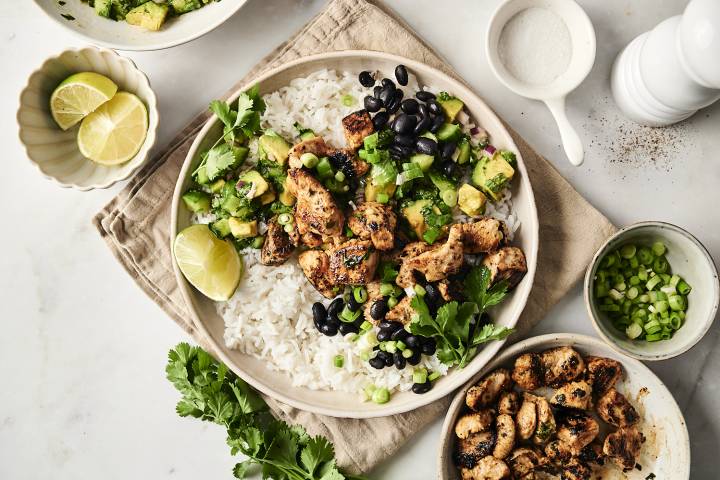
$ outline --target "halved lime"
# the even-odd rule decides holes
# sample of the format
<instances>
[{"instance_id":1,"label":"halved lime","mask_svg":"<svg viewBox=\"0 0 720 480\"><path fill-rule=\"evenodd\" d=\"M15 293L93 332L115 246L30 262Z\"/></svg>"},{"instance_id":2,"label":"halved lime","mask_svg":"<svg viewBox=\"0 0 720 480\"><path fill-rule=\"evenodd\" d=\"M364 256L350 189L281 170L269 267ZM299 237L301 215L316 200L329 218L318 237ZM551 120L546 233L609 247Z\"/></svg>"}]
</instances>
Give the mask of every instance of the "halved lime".
<instances>
[{"instance_id":1,"label":"halved lime","mask_svg":"<svg viewBox=\"0 0 720 480\"><path fill-rule=\"evenodd\" d=\"M117 91L118 87L112 80L100 74L92 72L83 72L72 75L59 84L51 95L50 104L51 113L55 121L63 130L67 130L113 97Z\"/></svg>"},{"instance_id":2,"label":"halved lime","mask_svg":"<svg viewBox=\"0 0 720 480\"><path fill-rule=\"evenodd\" d=\"M145 140L148 128L148 114L144 103L136 96L127 92L117 92L114 97L83 119L78 134L78 145L81 153L86 157L98 163L105 165L115 165L128 161L136 155Z\"/></svg>"},{"instance_id":3,"label":"halved lime","mask_svg":"<svg viewBox=\"0 0 720 480\"><path fill-rule=\"evenodd\" d=\"M220 301L228 300L234 293L239 283L243 268L242 260L236 249L230 242L218 239L206 225L197 224L186 228L177 234L173 247L174 255L180 269L188 281L202 293L213 300Z\"/></svg>"}]
</instances>

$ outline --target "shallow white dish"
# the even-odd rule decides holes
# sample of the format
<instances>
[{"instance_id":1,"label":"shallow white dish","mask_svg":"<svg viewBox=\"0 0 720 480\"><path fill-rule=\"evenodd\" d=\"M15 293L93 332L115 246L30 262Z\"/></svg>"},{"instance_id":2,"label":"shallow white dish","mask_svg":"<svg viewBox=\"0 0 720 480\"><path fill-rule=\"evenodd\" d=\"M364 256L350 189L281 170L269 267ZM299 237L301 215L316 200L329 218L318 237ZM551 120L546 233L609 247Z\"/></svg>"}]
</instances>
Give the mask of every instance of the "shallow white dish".
<instances>
[{"instance_id":1,"label":"shallow white dish","mask_svg":"<svg viewBox=\"0 0 720 480\"><path fill-rule=\"evenodd\" d=\"M584 297L588 313L598 334L612 347L637 359L648 361L668 359L684 353L700 341L710 328L717 314L720 300L720 284L716 267L709 253L697 239L684 229L668 223L660 222L641 222L623 228L605 242L596 253L587 269L584 281ZM636 341L628 339L625 334L614 327L608 317L596 308L596 302L593 297L594 287L594 278L600 262L607 252L613 250L626 243L638 242L649 245L658 240L663 242L668 248L666 256L673 272L684 278L693 287L688 296L687 318L682 326L671 339L655 342Z\"/></svg>"},{"instance_id":2,"label":"shallow white dish","mask_svg":"<svg viewBox=\"0 0 720 480\"><path fill-rule=\"evenodd\" d=\"M37 6L56 22L84 38L92 43L115 49L140 51L165 49L191 41L211 31L226 21L245 4L247 0L225 0L209 4L199 9L168 20L159 31L155 32L121 22L117 22L97 15L93 9L80 0L65 0L64 5L60 5L57 0L34 0ZM73 20L63 18L63 14L73 16Z\"/></svg>"},{"instance_id":3,"label":"shallow white dish","mask_svg":"<svg viewBox=\"0 0 720 480\"><path fill-rule=\"evenodd\" d=\"M465 395L468 389L493 370L500 367L512 368L516 356L528 352L538 352L558 346L572 346L582 354L607 357L620 361L624 368L624 375L616 387L621 393L625 394L641 415L640 429L646 437L638 462L643 470L633 470L624 474L618 468L604 466L602 479L614 479L645 480L650 473L654 473L657 479L685 480L690 478L690 446L687 428L683 415L673 397L661 380L641 362L616 352L600 340L588 336L565 333L544 335L530 338L509 347L502 352L471 379L454 397L443 424L438 463L438 477L442 480L458 480L460 476L452 458L455 441L454 426L458 415L465 409Z\"/></svg>"},{"instance_id":4,"label":"shallow white dish","mask_svg":"<svg viewBox=\"0 0 720 480\"><path fill-rule=\"evenodd\" d=\"M70 49L46 60L39 69L32 73L26 86L21 93L17 117L19 128L19 137L25 148L29 159L45 177L55 181L61 186L85 190L108 187L117 182L129 178L145 163L155 142L159 118L156 97L145 74L138 69L133 61L107 49L94 47ZM100 165L86 158L80 153L77 143L78 125L66 131L61 130L54 121L50 112L49 100L52 93L59 83L72 74L89 70L110 77L120 89L135 94L144 102L148 112L148 129L145 141L134 158L122 164L111 166Z\"/></svg>"},{"instance_id":5,"label":"shallow white dish","mask_svg":"<svg viewBox=\"0 0 720 480\"><path fill-rule=\"evenodd\" d=\"M493 315L495 322L507 326L514 326L523 310L532 286L537 260L538 238L538 221L533 194L526 168L511 137L500 121L485 103L463 85L437 70L412 60L379 52L363 51L343 51L305 57L268 72L256 79L262 94L272 92L288 84L291 80L324 68L357 73L363 70L380 70L386 76L391 76L395 66L401 63L417 76L419 83L446 90L463 99L469 111L479 125L486 129L496 147L510 149L518 153L518 174L512 188L514 207L521 224L513 243L523 249L527 257L528 273L512 294ZM391 401L382 405L362 401L357 393L322 391L293 387L289 378L284 374L269 370L262 361L226 347L223 339L224 325L222 318L216 313L214 303L195 290L185 279L173 260L177 280L195 323L213 344L221 360L257 389L285 403L304 410L339 417L365 418L391 415L418 408L446 395L460 386L497 353L504 342L491 342L463 370L456 370L435 382L434 388L422 396L409 392L393 394ZM178 180L174 194L170 238L171 243L179 231L190 225L191 215L180 198L191 182L191 174L200 160L200 153L210 147L221 134L221 126L214 115L202 129L189 151ZM239 90L231 99L236 99L239 92L247 89L249 85Z\"/></svg>"}]
</instances>

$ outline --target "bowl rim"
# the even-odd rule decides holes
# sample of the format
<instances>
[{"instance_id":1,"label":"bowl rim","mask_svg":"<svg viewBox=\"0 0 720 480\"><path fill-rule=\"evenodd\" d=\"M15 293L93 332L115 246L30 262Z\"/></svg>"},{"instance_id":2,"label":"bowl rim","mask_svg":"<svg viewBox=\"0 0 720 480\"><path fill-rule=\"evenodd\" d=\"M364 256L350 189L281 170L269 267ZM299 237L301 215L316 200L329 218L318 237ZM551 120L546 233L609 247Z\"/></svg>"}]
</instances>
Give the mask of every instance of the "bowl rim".
<instances>
[{"instance_id":1,"label":"bowl rim","mask_svg":"<svg viewBox=\"0 0 720 480\"><path fill-rule=\"evenodd\" d=\"M47 16L54 22L66 30L77 36L98 46L126 51L156 51L170 48L190 42L199 38L210 32L224 23L245 5L248 0L234 0L238 4L233 8L229 8L225 15L223 15L214 22L210 22L206 26L187 36L173 41L146 45L136 45L119 42L106 41L102 40L70 27L66 21L62 21L58 18L50 14L40 5L39 0L33 0L33 3Z\"/></svg>"},{"instance_id":2,"label":"bowl rim","mask_svg":"<svg viewBox=\"0 0 720 480\"><path fill-rule=\"evenodd\" d=\"M70 188L82 191L87 191L95 189L106 189L118 182L128 179L136 173L147 163L157 140L157 132L160 122L160 116L156 94L147 75L139 69L133 60L120 54L114 50L90 45L83 47L65 49L59 53L46 58L41 65L31 72L18 96L18 106L15 117L17 125L17 137L25 152L25 156L41 175L63 188ZM94 51L108 55L120 62L125 62L138 77L141 83L148 89L148 99L144 100L148 113L148 129L145 139L138 152L145 150L144 158L133 168L122 174L117 175L99 183L83 186L63 181L56 177L45 172L40 165L30 154L28 147L22 139L23 126L20 122L20 116L23 108L22 97L30 86L30 82L35 76L40 75L46 70L51 62L59 60L66 53L81 53L86 51ZM151 119L154 114L155 120Z\"/></svg>"},{"instance_id":3,"label":"bowl rim","mask_svg":"<svg viewBox=\"0 0 720 480\"><path fill-rule=\"evenodd\" d=\"M530 210L534 215L527 219L523 219L523 226L536 241L530 247L531 257L534 261L528 263L528 271L525 277L530 284L527 294L518 305L518 313L511 326L516 325L526 305L535 278L539 240L539 223L534 195L529 175L520 152L504 124L489 106L476 94L460 81L437 69L421 62L385 52L366 50L341 50L343 51L326 52L299 58L262 73L238 89L228 98L230 102L252 85L258 84L282 72L303 64L322 60L357 57L391 61L404 64L410 68L429 74L441 76L452 85L453 92L468 98L473 97L506 133L510 142L509 146L518 154L518 164L521 174L528 181L528 202ZM421 396L414 402L405 402L401 405L390 402L372 409L362 410L354 410L341 406L330 408L314 405L306 401L293 399L258 380L246 372L243 367L230 359L224 352L224 346L217 346L205 325L200 319L193 301L192 288L182 274L173 255L171 255L174 273L182 295L188 307L193 324L209 341L219 359L256 389L269 396L286 404L305 411L341 418L373 418L393 415L414 410L446 396L461 385L474 374L467 366L456 373L456 381L442 389L436 388ZM177 180L173 196L169 241L172 253L172 245L178 231L178 211L184 178L187 176L191 163L203 139L211 128L219 121L216 115L211 115L195 138L187 154ZM490 350L493 359L507 340L493 342L484 348Z\"/></svg>"},{"instance_id":4,"label":"bowl rim","mask_svg":"<svg viewBox=\"0 0 720 480\"><path fill-rule=\"evenodd\" d=\"M586 309L596 332L613 350L638 360L651 361L657 361L666 360L681 355L691 349L706 335L714 321L717 314L720 302L720 283L718 279L718 272L713 259L706 247L690 232L672 223L661 221L641 221L623 227L605 241L597 250L586 270L583 283L583 296ZM641 354L628 351L607 335L599 325L602 320L598 318L593 311L591 293L592 273L610 244L620 239L629 232L646 227L668 229L680 234L692 242L703 256L713 273L715 279L713 293L714 301L708 317L704 319L703 328L683 346L668 353L654 354Z\"/></svg>"},{"instance_id":5,"label":"bowl rim","mask_svg":"<svg viewBox=\"0 0 720 480\"><path fill-rule=\"evenodd\" d=\"M513 357L534 349L547 342L559 342L583 349L589 346L597 349L610 348L610 345L598 338L582 334L568 333L545 334L528 338L513 344L504 350L481 369L464 385L457 391L447 411L442 425L437 456L437 478L443 480L450 480L445 475L444 467L448 461L452 461L450 456L446 456L446 446L451 439L454 428L453 422L463 404L466 391L488 372L499 367ZM669 399L668 408L672 410L673 417L681 419L683 428L681 432L682 440L682 447L687 460L685 468L687 473L683 478L690 478L690 466L691 454L689 434L684 416L675 398L661 379L641 361L614 349L610 349L623 358L622 365L631 364L648 376L653 377L665 391Z\"/></svg>"}]
</instances>

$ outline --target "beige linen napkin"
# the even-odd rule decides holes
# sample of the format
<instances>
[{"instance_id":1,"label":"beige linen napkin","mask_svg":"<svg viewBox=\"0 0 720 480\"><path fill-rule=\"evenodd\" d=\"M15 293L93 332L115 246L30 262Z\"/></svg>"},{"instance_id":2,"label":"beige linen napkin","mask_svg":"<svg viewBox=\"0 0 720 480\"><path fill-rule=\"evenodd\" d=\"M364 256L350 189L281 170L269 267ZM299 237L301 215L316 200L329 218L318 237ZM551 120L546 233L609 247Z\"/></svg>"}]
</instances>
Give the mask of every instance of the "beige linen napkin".
<instances>
[{"instance_id":1,"label":"beige linen napkin","mask_svg":"<svg viewBox=\"0 0 720 480\"><path fill-rule=\"evenodd\" d=\"M210 114L204 112L197 117L94 218L94 223L114 254L145 292L199 343L208 348L208 344L193 327L173 274L168 237L172 194L182 163L195 136ZM527 166L536 197L540 224L540 248L536 279L526 308L518 324L520 332L527 332L577 282L596 249L616 228L577 193L556 171L549 162L533 151L521 137L511 131ZM381 3L362 0L332 0L323 11L290 40L276 49L232 88L231 93L263 71L302 56L334 50L359 49L378 50L401 55L423 62L456 76L453 70L400 20ZM366 420L338 419L304 412L266 398L275 414L287 421L304 425L312 434L323 434L333 441L340 464L354 472L365 472L395 452L408 438L434 419L444 414L449 398L444 399L412 412L391 417Z\"/></svg>"}]
</instances>

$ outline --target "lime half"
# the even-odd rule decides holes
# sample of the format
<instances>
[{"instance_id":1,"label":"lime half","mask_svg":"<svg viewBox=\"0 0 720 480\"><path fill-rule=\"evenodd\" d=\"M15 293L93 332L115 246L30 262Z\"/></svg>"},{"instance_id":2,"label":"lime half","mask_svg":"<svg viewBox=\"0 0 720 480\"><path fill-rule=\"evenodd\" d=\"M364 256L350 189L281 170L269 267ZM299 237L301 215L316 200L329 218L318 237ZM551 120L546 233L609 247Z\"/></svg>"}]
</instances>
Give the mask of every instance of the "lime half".
<instances>
[{"instance_id":1,"label":"lime half","mask_svg":"<svg viewBox=\"0 0 720 480\"><path fill-rule=\"evenodd\" d=\"M136 155L145 140L148 128L148 114L144 103L136 96L127 92L117 92L114 97L83 119L78 134L78 145L81 153L86 157L98 163L105 165L115 165L128 161Z\"/></svg>"},{"instance_id":2,"label":"lime half","mask_svg":"<svg viewBox=\"0 0 720 480\"><path fill-rule=\"evenodd\" d=\"M229 299L235 291L239 283L243 268L242 260L235 248L230 242L218 239L207 226L198 224L186 228L177 235L173 247L174 255L180 269L188 281L204 295L215 301L224 301Z\"/></svg>"},{"instance_id":3,"label":"lime half","mask_svg":"<svg viewBox=\"0 0 720 480\"><path fill-rule=\"evenodd\" d=\"M63 130L67 130L113 97L117 91L118 87L112 80L100 74L92 72L83 72L72 75L59 84L51 95L50 104L51 113L55 121Z\"/></svg>"}]
</instances>

